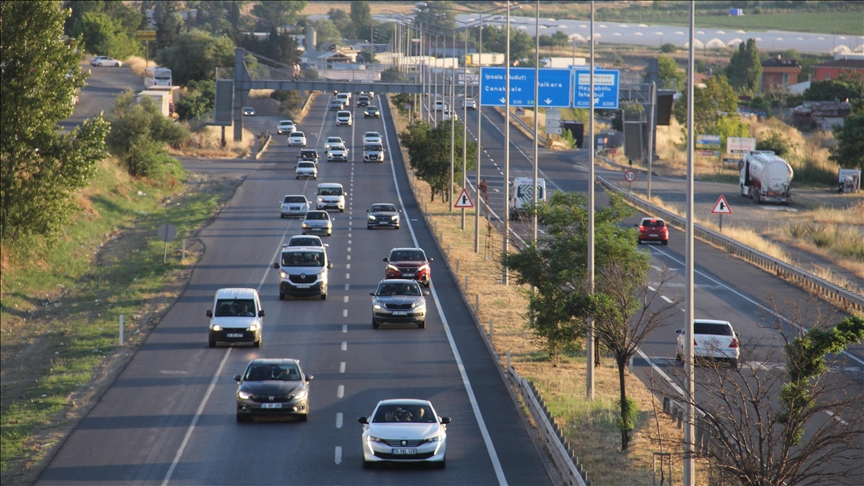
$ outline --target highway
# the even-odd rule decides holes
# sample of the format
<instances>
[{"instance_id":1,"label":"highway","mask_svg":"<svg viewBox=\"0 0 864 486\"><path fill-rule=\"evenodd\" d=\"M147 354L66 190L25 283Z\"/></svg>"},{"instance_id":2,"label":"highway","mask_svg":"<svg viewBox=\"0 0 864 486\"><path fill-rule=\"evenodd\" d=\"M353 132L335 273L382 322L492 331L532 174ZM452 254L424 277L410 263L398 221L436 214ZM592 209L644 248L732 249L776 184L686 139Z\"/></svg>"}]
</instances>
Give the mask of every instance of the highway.
<instances>
[{"instance_id":1,"label":"highway","mask_svg":"<svg viewBox=\"0 0 864 486\"><path fill-rule=\"evenodd\" d=\"M329 96L319 96L301 127L311 145L323 152L323 138L335 134L349 140L351 163L321 163L318 181L295 181L293 168L298 148L289 148L284 137L278 137L261 160L183 160L188 170L228 172L244 179L230 202L199 235L206 249L183 293L95 407L73 431L36 483L41 485L68 484L550 484L544 464L479 335L411 194L391 121L355 119L354 127L334 127L333 113L326 110ZM349 195L345 213L334 213L334 235L326 240L335 268L331 270L329 299L278 301L278 275L271 269L279 248L291 235L300 233L300 221L279 219L278 204L284 194L303 193L311 200L319 182L342 182ZM447 468L399 467L362 470L358 416L370 414L378 399L412 397L430 399L440 415L449 416ZM235 423L233 375L241 373L248 361L257 357L298 357L306 373L312 374L309 421ZM370 292L384 274L383 259L391 247L414 246L416 241L434 259L431 309L426 330L405 327L372 330ZM265 314L263 348L207 347L207 309L217 288L248 287L259 289ZM404 209L402 230L367 231L365 210L374 202L395 202ZM364 130L386 131L387 163L362 164L360 143Z\"/></svg>"}]
</instances>

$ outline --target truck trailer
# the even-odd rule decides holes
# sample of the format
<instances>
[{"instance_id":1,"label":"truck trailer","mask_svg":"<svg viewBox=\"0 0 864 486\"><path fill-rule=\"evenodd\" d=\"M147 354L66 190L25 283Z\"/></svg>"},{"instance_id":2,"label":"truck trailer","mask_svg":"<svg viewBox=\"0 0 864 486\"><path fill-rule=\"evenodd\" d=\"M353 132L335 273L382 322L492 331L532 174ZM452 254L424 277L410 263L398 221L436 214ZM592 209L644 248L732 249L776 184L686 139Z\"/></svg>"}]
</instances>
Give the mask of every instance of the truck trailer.
<instances>
[{"instance_id":1,"label":"truck trailer","mask_svg":"<svg viewBox=\"0 0 864 486\"><path fill-rule=\"evenodd\" d=\"M548 57L546 58L540 58L541 66L545 68L567 68L571 66L586 66L586 59L581 57Z\"/></svg>"},{"instance_id":2,"label":"truck trailer","mask_svg":"<svg viewBox=\"0 0 864 486\"><path fill-rule=\"evenodd\" d=\"M752 199L758 204L769 202L779 203L788 206L791 202L790 186L794 172L790 165L783 159L779 157L772 151L748 151L739 164L740 172L739 178L741 195Z\"/></svg>"}]
</instances>

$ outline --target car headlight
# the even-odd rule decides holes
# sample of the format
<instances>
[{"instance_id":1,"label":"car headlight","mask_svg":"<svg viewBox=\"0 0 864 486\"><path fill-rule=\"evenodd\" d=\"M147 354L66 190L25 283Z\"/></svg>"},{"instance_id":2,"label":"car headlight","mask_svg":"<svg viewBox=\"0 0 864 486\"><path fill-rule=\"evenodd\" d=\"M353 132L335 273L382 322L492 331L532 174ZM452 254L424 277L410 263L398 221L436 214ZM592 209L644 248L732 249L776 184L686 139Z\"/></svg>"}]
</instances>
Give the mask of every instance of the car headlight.
<instances>
[{"instance_id":1,"label":"car headlight","mask_svg":"<svg viewBox=\"0 0 864 486\"><path fill-rule=\"evenodd\" d=\"M304 222L302 225L302 228L308 228L308 224Z\"/></svg>"},{"instance_id":2,"label":"car headlight","mask_svg":"<svg viewBox=\"0 0 864 486\"><path fill-rule=\"evenodd\" d=\"M281 271L280 272L280 278L287 278L289 274L287 272Z\"/></svg>"},{"instance_id":3,"label":"car headlight","mask_svg":"<svg viewBox=\"0 0 864 486\"><path fill-rule=\"evenodd\" d=\"M376 442L384 444L386 444L386 442L384 439L373 436L367 436L367 441L372 442Z\"/></svg>"},{"instance_id":4,"label":"car headlight","mask_svg":"<svg viewBox=\"0 0 864 486\"><path fill-rule=\"evenodd\" d=\"M307 395L307 391L306 390L302 390L289 395L289 397L294 399L297 400L301 400L305 399Z\"/></svg>"},{"instance_id":5,"label":"car headlight","mask_svg":"<svg viewBox=\"0 0 864 486\"><path fill-rule=\"evenodd\" d=\"M319 197L317 198L318 202L323 202L324 200L324 198L323 197Z\"/></svg>"},{"instance_id":6,"label":"car headlight","mask_svg":"<svg viewBox=\"0 0 864 486\"><path fill-rule=\"evenodd\" d=\"M418 267L417 271L419 272L424 270L428 270L429 269L429 265L427 264L425 264L419 267Z\"/></svg>"},{"instance_id":7,"label":"car headlight","mask_svg":"<svg viewBox=\"0 0 864 486\"><path fill-rule=\"evenodd\" d=\"M425 443L431 443L438 442L441 440L441 436L433 436L435 437L431 437L424 440Z\"/></svg>"},{"instance_id":8,"label":"car headlight","mask_svg":"<svg viewBox=\"0 0 864 486\"><path fill-rule=\"evenodd\" d=\"M425 306L425 302L421 301L417 301L412 304L412 308L416 308Z\"/></svg>"},{"instance_id":9,"label":"car headlight","mask_svg":"<svg viewBox=\"0 0 864 486\"><path fill-rule=\"evenodd\" d=\"M241 390L238 390L237 394L238 398L245 400L247 400L254 396L255 395Z\"/></svg>"},{"instance_id":10,"label":"car headlight","mask_svg":"<svg viewBox=\"0 0 864 486\"><path fill-rule=\"evenodd\" d=\"M396 271L398 272L399 271L398 267L397 267L393 265L389 265L388 263L387 270Z\"/></svg>"},{"instance_id":11,"label":"car headlight","mask_svg":"<svg viewBox=\"0 0 864 486\"><path fill-rule=\"evenodd\" d=\"M369 216L368 214L368 219L371 220L376 220L376 217L375 216L370 214Z\"/></svg>"},{"instance_id":12,"label":"car headlight","mask_svg":"<svg viewBox=\"0 0 864 486\"><path fill-rule=\"evenodd\" d=\"M379 310L383 309L382 305L380 303L376 302L373 305L373 309L375 310Z\"/></svg>"},{"instance_id":13,"label":"car headlight","mask_svg":"<svg viewBox=\"0 0 864 486\"><path fill-rule=\"evenodd\" d=\"M222 331L221 325L215 324L211 327L212 330L217 332Z\"/></svg>"},{"instance_id":14,"label":"car headlight","mask_svg":"<svg viewBox=\"0 0 864 486\"><path fill-rule=\"evenodd\" d=\"M259 329L259 325L257 324L251 324L248 329L248 331L252 331L253 332L258 330Z\"/></svg>"},{"instance_id":15,"label":"car headlight","mask_svg":"<svg viewBox=\"0 0 864 486\"><path fill-rule=\"evenodd\" d=\"M391 220L395 221L399 219L398 215L395 215L391 217Z\"/></svg>"}]
</instances>

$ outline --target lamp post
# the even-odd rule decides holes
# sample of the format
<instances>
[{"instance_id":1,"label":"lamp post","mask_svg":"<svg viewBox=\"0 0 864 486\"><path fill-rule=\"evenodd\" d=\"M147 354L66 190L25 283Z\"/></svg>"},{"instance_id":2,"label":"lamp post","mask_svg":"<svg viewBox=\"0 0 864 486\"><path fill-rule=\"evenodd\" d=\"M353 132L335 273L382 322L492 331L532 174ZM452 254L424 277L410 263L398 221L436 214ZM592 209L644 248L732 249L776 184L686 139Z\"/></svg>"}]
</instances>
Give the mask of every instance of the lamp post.
<instances>
[{"instance_id":1,"label":"lamp post","mask_svg":"<svg viewBox=\"0 0 864 486\"><path fill-rule=\"evenodd\" d=\"M504 203L504 208L503 212L504 226L502 248L502 258L506 257L509 251L509 223L510 219L509 200L510 189L509 166L510 132L510 25L510 0L507 0L507 6L506 27L505 34L506 38L505 59L505 112L504 116L505 132L505 168L503 189ZM508 285L508 270L506 265L502 265L502 285Z\"/></svg>"}]
</instances>

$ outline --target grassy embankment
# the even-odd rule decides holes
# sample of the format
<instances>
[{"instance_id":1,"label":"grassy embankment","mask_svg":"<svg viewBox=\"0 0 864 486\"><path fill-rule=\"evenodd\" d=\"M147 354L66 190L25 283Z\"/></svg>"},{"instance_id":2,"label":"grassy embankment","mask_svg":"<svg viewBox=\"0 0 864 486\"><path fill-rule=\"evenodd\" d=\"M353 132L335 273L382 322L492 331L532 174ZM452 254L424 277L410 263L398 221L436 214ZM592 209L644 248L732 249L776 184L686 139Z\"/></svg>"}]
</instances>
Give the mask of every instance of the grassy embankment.
<instances>
[{"instance_id":1,"label":"grassy embankment","mask_svg":"<svg viewBox=\"0 0 864 486\"><path fill-rule=\"evenodd\" d=\"M520 375L534 381L558 423L576 448L576 454L585 466L594 484L650 484L652 480L652 454L656 451L671 452L673 457L673 477L681 477L683 465L680 460L682 433L662 411L662 406L634 375L627 373L628 396L636 400L641 412L630 449L626 452L620 452L620 433L617 427L619 394L617 369L610 357L604 357L602 365L595 372L595 401L585 400L585 355L562 357L556 367L538 344L527 326L526 311L527 306L526 289L498 284L502 270L499 263L501 235L486 226L485 220L481 220L481 252L474 253L473 227L474 213L468 210L465 232L460 230L460 212L448 210L448 205L439 201L429 202L429 185L409 175L412 188L430 226L443 235L439 244L447 255L452 268L459 268L457 280L472 302L479 298L479 318L487 330L490 320L494 323L493 343L503 367L507 350L511 352L511 363ZM392 110L399 130L404 129L407 118ZM465 289L465 276L469 276L469 288ZM407 161L408 155L403 149L403 156ZM703 471L707 465L699 464Z\"/></svg>"},{"instance_id":2,"label":"grassy embankment","mask_svg":"<svg viewBox=\"0 0 864 486\"><path fill-rule=\"evenodd\" d=\"M79 211L53 246L38 238L16 246L4 245L2 265L2 355L3 383L0 425L2 429L2 452L0 463L5 485L25 480L35 466L97 398L115 370L133 354L127 351L140 344L182 288L202 249L193 243L188 244L186 258L181 260L181 242L207 223L236 186L236 181L210 181L197 179L177 165L169 167L161 181L133 179L111 159L100 162L96 176L78 196ZM156 229L162 222L175 224L178 238L168 245L167 263L163 263L164 243L158 240ZM125 315L125 348L118 347L118 316Z\"/></svg>"}]
</instances>

